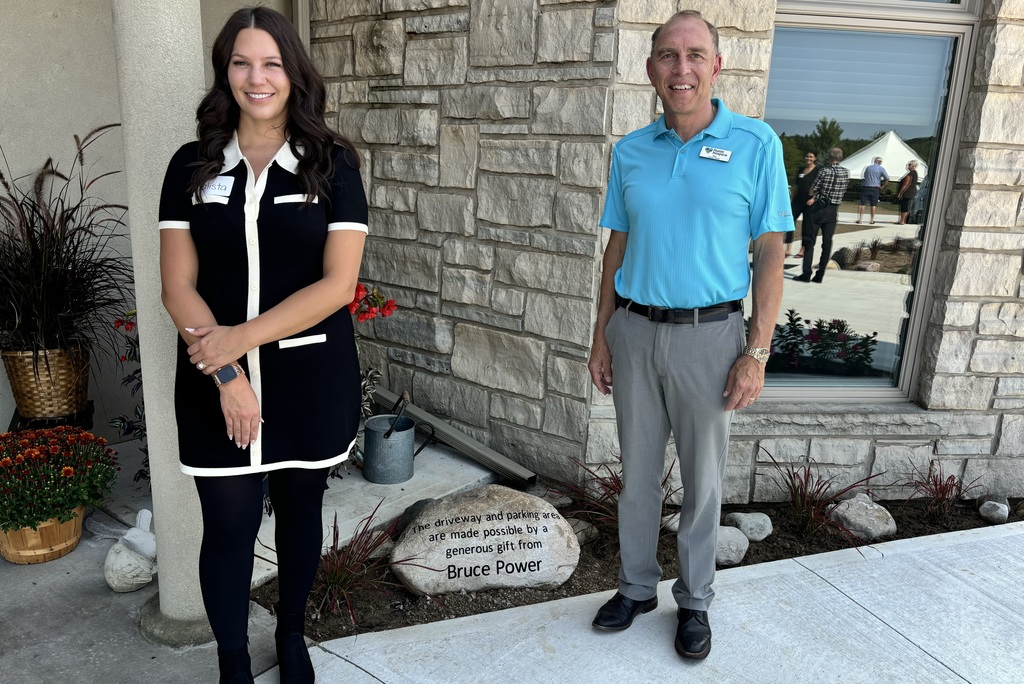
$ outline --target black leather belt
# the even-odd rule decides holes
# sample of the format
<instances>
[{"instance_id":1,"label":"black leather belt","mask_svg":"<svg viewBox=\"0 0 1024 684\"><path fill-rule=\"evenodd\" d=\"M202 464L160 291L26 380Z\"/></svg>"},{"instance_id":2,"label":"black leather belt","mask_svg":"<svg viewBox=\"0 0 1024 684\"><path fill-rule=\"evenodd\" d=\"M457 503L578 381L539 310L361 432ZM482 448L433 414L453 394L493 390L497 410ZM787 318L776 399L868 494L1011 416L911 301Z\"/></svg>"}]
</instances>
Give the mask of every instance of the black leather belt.
<instances>
[{"instance_id":1,"label":"black leather belt","mask_svg":"<svg viewBox=\"0 0 1024 684\"><path fill-rule=\"evenodd\" d=\"M639 304L623 298L616 293L616 301L617 307L625 308L629 311L640 315L655 323L688 324L704 322L712 322L725 320L731 313L742 310L742 302L738 300L696 309L673 309Z\"/></svg>"}]
</instances>

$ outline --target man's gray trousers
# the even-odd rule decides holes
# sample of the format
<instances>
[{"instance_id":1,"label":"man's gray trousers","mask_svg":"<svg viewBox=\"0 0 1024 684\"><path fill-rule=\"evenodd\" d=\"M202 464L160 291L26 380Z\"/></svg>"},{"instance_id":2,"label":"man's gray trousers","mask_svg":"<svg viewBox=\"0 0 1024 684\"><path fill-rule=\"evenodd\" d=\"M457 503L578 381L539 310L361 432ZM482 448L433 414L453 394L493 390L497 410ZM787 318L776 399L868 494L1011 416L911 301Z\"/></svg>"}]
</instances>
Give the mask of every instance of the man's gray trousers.
<instances>
[{"instance_id":1,"label":"man's gray trousers","mask_svg":"<svg viewBox=\"0 0 1024 684\"><path fill-rule=\"evenodd\" d=\"M633 600L645 600L655 596L662 572L656 557L664 494L661 485L666 463L665 455L670 432L674 435L683 490L683 498L678 534L679 578L673 586L673 595L680 607L706 611L713 598L716 541L721 507L721 486L726 461L732 412L726 412L723 394L730 369L742 351L745 337L742 312L731 313L726 320L692 324L654 323L640 315L618 307L606 327L606 338L612 357L613 393L625 486L619 501L619 528L621 559L620 592Z\"/></svg>"}]
</instances>

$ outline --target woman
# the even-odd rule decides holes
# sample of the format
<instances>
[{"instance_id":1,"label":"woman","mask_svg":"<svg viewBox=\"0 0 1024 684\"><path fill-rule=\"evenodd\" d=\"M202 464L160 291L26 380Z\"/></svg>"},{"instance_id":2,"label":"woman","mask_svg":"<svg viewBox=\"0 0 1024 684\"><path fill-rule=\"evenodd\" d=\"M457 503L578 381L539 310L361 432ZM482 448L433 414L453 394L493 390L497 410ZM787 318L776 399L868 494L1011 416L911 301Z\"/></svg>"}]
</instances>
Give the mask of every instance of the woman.
<instances>
[{"instance_id":1,"label":"woman","mask_svg":"<svg viewBox=\"0 0 1024 684\"><path fill-rule=\"evenodd\" d=\"M906 224L909 210L917 193L918 175L916 170L917 166L917 162L912 160L906 166L908 172L901 181L898 189L897 196L900 206L900 219L894 223L898 225L902 225Z\"/></svg>"},{"instance_id":2,"label":"woman","mask_svg":"<svg viewBox=\"0 0 1024 684\"><path fill-rule=\"evenodd\" d=\"M321 507L328 468L345 459L355 437L359 415L359 375L351 318L344 307L353 299L366 231L367 210L354 149L324 123L325 87L289 21L266 7L235 11L217 37L212 52L215 82L198 107L198 140L182 146L170 162L160 199L161 271L164 304L179 332L175 400L182 471L195 477L204 523L199 572L204 603L217 642L221 682L252 682L246 635L254 543L262 518L263 480L266 475L275 516L280 595L276 641L282 682L313 682L314 674L303 638L306 603L319 562L323 537Z\"/></svg>"},{"instance_id":3,"label":"woman","mask_svg":"<svg viewBox=\"0 0 1024 684\"><path fill-rule=\"evenodd\" d=\"M812 152L807 152L804 159L805 163L803 167L797 170L796 179L796 186L791 205L791 210L795 228L797 219L803 214L805 223L808 216L808 208L807 203L810 198L810 190L819 171L816 165L816 155ZM791 256L790 247L794 239L795 230L786 233L785 237L786 249L785 253L787 257ZM803 256L803 247L795 256L799 258Z\"/></svg>"}]
</instances>

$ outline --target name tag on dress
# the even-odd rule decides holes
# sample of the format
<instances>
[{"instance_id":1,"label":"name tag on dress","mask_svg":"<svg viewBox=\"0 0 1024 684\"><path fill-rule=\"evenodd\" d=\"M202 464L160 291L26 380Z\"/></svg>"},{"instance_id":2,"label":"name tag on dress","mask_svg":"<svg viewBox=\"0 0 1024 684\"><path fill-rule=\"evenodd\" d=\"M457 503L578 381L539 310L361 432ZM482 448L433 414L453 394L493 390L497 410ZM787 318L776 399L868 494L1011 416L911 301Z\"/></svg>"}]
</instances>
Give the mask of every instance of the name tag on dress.
<instances>
[{"instance_id":1,"label":"name tag on dress","mask_svg":"<svg viewBox=\"0 0 1024 684\"><path fill-rule=\"evenodd\" d=\"M699 154L700 157L724 162L728 162L731 157L732 151L705 146L703 146Z\"/></svg>"},{"instance_id":2,"label":"name tag on dress","mask_svg":"<svg viewBox=\"0 0 1024 684\"><path fill-rule=\"evenodd\" d=\"M210 196L229 197L232 189L235 178L231 176L218 176L203 186L202 193L204 196Z\"/></svg>"}]
</instances>

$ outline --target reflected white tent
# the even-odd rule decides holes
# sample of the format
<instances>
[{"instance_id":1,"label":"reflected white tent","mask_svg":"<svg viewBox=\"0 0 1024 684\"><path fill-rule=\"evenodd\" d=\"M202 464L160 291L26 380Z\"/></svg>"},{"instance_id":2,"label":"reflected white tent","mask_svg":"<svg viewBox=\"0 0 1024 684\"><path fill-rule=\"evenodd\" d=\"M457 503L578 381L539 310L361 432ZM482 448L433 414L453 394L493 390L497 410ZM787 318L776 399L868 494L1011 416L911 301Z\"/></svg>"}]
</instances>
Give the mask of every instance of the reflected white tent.
<instances>
[{"instance_id":1,"label":"reflected white tent","mask_svg":"<svg viewBox=\"0 0 1024 684\"><path fill-rule=\"evenodd\" d=\"M927 164L893 131L889 131L866 146L852 154L840 164L850 172L850 179L862 180L865 168L873 163L874 157L881 157L883 166L893 181L899 181L906 173L906 166L909 161L917 161L918 179L920 183L928 174Z\"/></svg>"}]
</instances>

